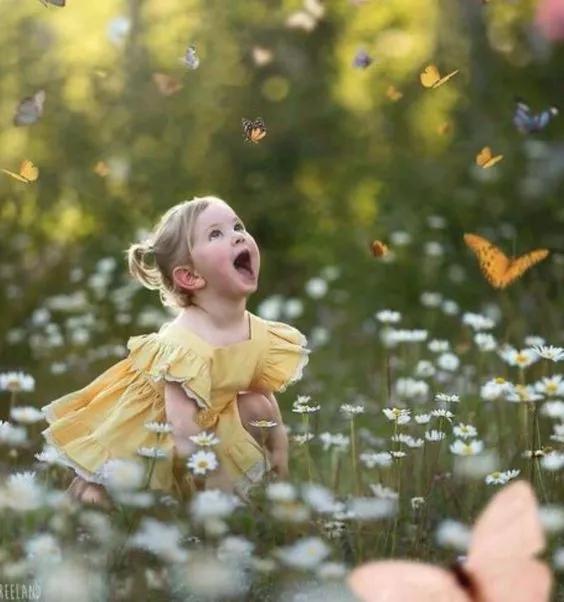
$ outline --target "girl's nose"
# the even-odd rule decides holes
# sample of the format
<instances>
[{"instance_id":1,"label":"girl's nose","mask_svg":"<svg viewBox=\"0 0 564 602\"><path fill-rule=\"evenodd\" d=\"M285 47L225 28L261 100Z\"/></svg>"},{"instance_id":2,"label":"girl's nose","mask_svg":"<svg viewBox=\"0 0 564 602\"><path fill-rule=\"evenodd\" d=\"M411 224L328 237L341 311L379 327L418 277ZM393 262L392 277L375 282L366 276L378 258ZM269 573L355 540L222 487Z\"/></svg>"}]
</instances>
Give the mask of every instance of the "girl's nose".
<instances>
[{"instance_id":1,"label":"girl's nose","mask_svg":"<svg viewBox=\"0 0 564 602\"><path fill-rule=\"evenodd\" d=\"M236 244L240 242L244 242L245 238L244 235L239 232L236 232L234 237L233 238L233 243Z\"/></svg>"}]
</instances>

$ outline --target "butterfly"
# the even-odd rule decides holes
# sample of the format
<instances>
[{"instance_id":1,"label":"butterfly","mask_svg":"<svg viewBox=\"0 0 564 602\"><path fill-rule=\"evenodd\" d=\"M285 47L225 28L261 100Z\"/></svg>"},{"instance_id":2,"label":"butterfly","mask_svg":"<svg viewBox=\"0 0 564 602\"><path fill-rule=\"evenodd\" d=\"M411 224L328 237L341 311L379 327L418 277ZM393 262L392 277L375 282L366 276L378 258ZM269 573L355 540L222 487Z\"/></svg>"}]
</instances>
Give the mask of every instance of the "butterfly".
<instances>
[{"instance_id":1,"label":"butterfly","mask_svg":"<svg viewBox=\"0 0 564 602\"><path fill-rule=\"evenodd\" d=\"M397 101L403 97L403 93L395 88L395 86L391 85L387 87L386 93L386 97L393 102Z\"/></svg>"},{"instance_id":2,"label":"butterfly","mask_svg":"<svg viewBox=\"0 0 564 602\"><path fill-rule=\"evenodd\" d=\"M546 127L549 123L559 112L558 107L552 106L536 114L532 113L530 108L520 97L515 100L517 104L513 118L513 122L519 132L527 134L539 132Z\"/></svg>"},{"instance_id":3,"label":"butterfly","mask_svg":"<svg viewBox=\"0 0 564 602\"><path fill-rule=\"evenodd\" d=\"M437 127L437 131L440 135L444 135L448 133L452 130L452 124L448 122L443 122Z\"/></svg>"},{"instance_id":4,"label":"butterfly","mask_svg":"<svg viewBox=\"0 0 564 602\"><path fill-rule=\"evenodd\" d=\"M483 168L490 168L503 159L503 155L498 155L494 156L490 147L486 145L476 156L476 164Z\"/></svg>"},{"instance_id":5,"label":"butterfly","mask_svg":"<svg viewBox=\"0 0 564 602\"><path fill-rule=\"evenodd\" d=\"M38 0L47 8L49 4L60 7L64 7L66 4L66 0Z\"/></svg>"},{"instance_id":6,"label":"butterfly","mask_svg":"<svg viewBox=\"0 0 564 602\"><path fill-rule=\"evenodd\" d=\"M441 77L437 67L432 64L426 67L422 73L420 73L420 80L422 85L427 88L436 88L442 85L459 72L459 69L455 70L447 75L443 77Z\"/></svg>"},{"instance_id":7,"label":"butterfly","mask_svg":"<svg viewBox=\"0 0 564 602\"><path fill-rule=\"evenodd\" d=\"M353 60L353 66L359 68L365 69L373 63L373 59L364 49L359 49L356 54Z\"/></svg>"},{"instance_id":8,"label":"butterfly","mask_svg":"<svg viewBox=\"0 0 564 602\"><path fill-rule=\"evenodd\" d=\"M388 560L366 563L353 570L348 577L348 584L359 598L366 602L548 602L552 585L551 572L546 564L533 557L545 548L545 538L539 518L535 494L530 484L524 481L515 481L497 493L478 517L472 532L468 554L464 561L449 571L429 564L414 561Z\"/></svg>"},{"instance_id":9,"label":"butterfly","mask_svg":"<svg viewBox=\"0 0 564 602\"><path fill-rule=\"evenodd\" d=\"M200 64L200 59L197 53L197 51L194 45L189 45L186 50L184 56L180 60L186 67L192 70L196 70Z\"/></svg>"},{"instance_id":10,"label":"butterfly","mask_svg":"<svg viewBox=\"0 0 564 602\"><path fill-rule=\"evenodd\" d=\"M389 253L389 247L380 240L374 240L370 245L370 249L374 257L381 258Z\"/></svg>"},{"instance_id":11,"label":"butterfly","mask_svg":"<svg viewBox=\"0 0 564 602\"><path fill-rule=\"evenodd\" d=\"M304 10L300 10L293 13L288 17L285 24L287 28L301 29L310 32L315 28L318 22L323 16L325 12L325 6L318 0L304 0L303 3Z\"/></svg>"},{"instance_id":12,"label":"butterfly","mask_svg":"<svg viewBox=\"0 0 564 602\"><path fill-rule=\"evenodd\" d=\"M269 64L273 59L273 53L270 49L258 46L254 46L252 50L252 57L255 64L260 67Z\"/></svg>"},{"instance_id":13,"label":"butterfly","mask_svg":"<svg viewBox=\"0 0 564 602\"><path fill-rule=\"evenodd\" d=\"M502 289L509 285L531 267L548 256L549 252L547 249L537 249L529 252L516 258L510 259L498 248L486 239L476 234L467 233L463 235L466 244L475 254L478 260L480 268L486 278L493 287Z\"/></svg>"},{"instance_id":14,"label":"butterfly","mask_svg":"<svg viewBox=\"0 0 564 602\"><path fill-rule=\"evenodd\" d=\"M24 160L21 164L19 170L19 174L6 169L2 169L1 171L21 182L25 183L29 183L33 182L37 180L39 175L39 170L32 162L28 160Z\"/></svg>"},{"instance_id":15,"label":"butterfly","mask_svg":"<svg viewBox=\"0 0 564 602\"><path fill-rule=\"evenodd\" d=\"M46 97L46 94L44 90L40 90L31 96L23 98L18 105L13 120L14 125L19 126L31 125L37 122L43 113L43 108Z\"/></svg>"},{"instance_id":16,"label":"butterfly","mask_svg":"<svg viewBox=\"0 0 564 602\"><path fill-rule=\"evenodd\" d=\"M257 117L254 121L243 118L242 121L242 126L244 131L245 139L253 143L257 143L264 138L266 134L266 130L264 122L261 117Z\"/></svg>"},{"instance_id":17,"label":"butterfly","mask_svg":"<svg viewBox=\"0 0 564 602\"><path fill-rule=\"evenodd\" d=\"M106 162L102 161L98 161L94 166L92 169L92 171L101 177L105 177L110 173L110 169Z\"/></svg>"},{"instance_id":18,"label":"butterfly","mask_svg":"<svg viewBox=\"0 0 564 602\"><path fill-rule=\"evenodd\" d=\"M152 78L160 94L164 96L169 96L173 95L179 91L183 87L181 82L176 78L170 75L163 73L156 72L152 74Z\"/></svg>"}]
</instances>

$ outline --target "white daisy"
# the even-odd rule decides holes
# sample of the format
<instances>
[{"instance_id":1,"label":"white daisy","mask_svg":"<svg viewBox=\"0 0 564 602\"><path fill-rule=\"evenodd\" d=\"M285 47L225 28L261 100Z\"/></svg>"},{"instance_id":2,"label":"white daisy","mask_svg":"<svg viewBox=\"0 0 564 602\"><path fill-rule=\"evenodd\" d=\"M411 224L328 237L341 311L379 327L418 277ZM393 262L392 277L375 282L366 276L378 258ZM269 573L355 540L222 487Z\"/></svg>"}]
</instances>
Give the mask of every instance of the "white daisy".
<instances>
[{"instance_id":1,"label":"white daisy","mask_svg":"<svg viewBox=\"0 0 564 602\"><path fill-rule=\"evenodd\" d=\"M395 323L399 322L401 320L401 316L400 312L395 311L386 309L380 311L375 314L376 319L382 323L386 324Z\"/></svg>"},{"instance_id":2,"label":"white daisy","mask_svg":"<svg viewBox=\"0 0 564 602\"><path fill-rule=\"evenodd\" d=\"M153 447L141 447L137 449L137 454L143 457L159 459L167 458L168 452L161 448Z\"/></svg>"},{"instance_id":3,"label":"white daisy","mask_svg":"<svg viewBox=\"0 0 564 602\"><path fill-rule=\"evenodd\" d=\"M215 470L218 466L218 462L217 457L213 451L198 450L193 454L190 457L187 463L188 468L196 475L205 475L209 472Z\"/></svg>"},{"instance_id":4,"label":"white daisy","mask_svg":"<svg viewBox=\"0 0 564 602\"><path fill-rule=\"evenodd\" d=\"M373 468L376 466L383 467L387 467L391 466L392 462L392 456L387 452L364 452L359 455L360 461L368 468Z\"/></svg>"},{"instance_id":5,"label":"white daisy","mask_svg":"<svg viewBox=\"0 0 564 602\"><path fill-rule=\"evenodd\" d=\"M537 401L543 399L543 395L535 392L533 387L529 385L524 385L518 384L513 386L510 392L506 396L506 400L512 402L520 403L521 402L532 402Z\"/></svg>"},{"instance_id":6,"label":"white daisy","mask_svg":"<svg viewBox=\"0 0 564 602\"><path fill-rule=\"evenodd\" d=\"M189 437L195 444L201 447L209 447L217 445L221 440L212 432L203 431L195 435Z\"/></svg>"},{"instance_id":7,"label":"white daisy","mask_svg":"<svg viewBox=\"0 0 564 602\"><path fill-rule=\"evenodd\" d=\"M461 440L457 439L450 445L450 449L453 454L458 455L466 456L470 456L478 454L483 451L484 445L482 441L478 440L472 440L467 443Z\"/></svg>"},{"instance_id":8,"label":"white daisy","mask_svg":"<svg viewBox=\"0 0 564 602\"><path fill-rule=\"evenodd\" d=\"M435 395L435 401L439 402L456 403L460 402L460 398L458 394L454 394L439 393Z\"/></svg>"},{"instance_id":9,"label":"white daisy","mask_svg":"<svg viewBox=\"0 0 564 602\"><path fill-rule=\"evenodd\" d=\"M546 359L556 362L560 361L564 359L564 348L560 347L539 345L541 346L533 346L533 351L539 356Z\"/></svg>"},{"instance_id":10,"label":"white daisy","mask_svg":"<svg viewBox=\"0 0 564 602\"><path fill-rule=\"evenodd\" d=\"M453 427L453 434L457 437L464 439L475 437L477 436L477 429L472 425L465 424L463 423L459 423Z\"/></svg>"},{"instance_id":11,"label":"white daisy","mask_svg":"<svg viewBox=\"0 0 564 602\"><path fill-rule=\"evenodd\" d=\"M443 419L447 419L451 423L453 416L454 418L454 414L448 410L444 409L436 409L431 411L431 415L438 418Z\"/></svg>"},{"instance_id":12,"label":"white daisy","mask_svg":"<svg viewBox=\"0 0 564 602\"><path fill-rule=\"evenodd\" d=\"M431 339L428 344L428 348L431 352L436 353L443 353L449 351L450 347L450 344L448 340Z\"/></svg>"},{"instance_id":13,"label":"white daisy","mask_svg":"<svg viewBox=\"0 0 564 602\"><path fill-rule=\"evenodd\" d=\"M340 433L332 434L328 432L324 432L319 435L319 439L321 440L323 446L323 450L326 451L332 447L342 451L346 450L349 446L350 442L350 438L347 436Z\"/></svg>"},{"instance_id":14,"label":"white daisy","mask_svg":"<svg viewBox=\"0 0 564 602\"><path fill-rule=\"evenodd\" d=\"M307 537L295 542L294 544L280 548L275 552L275 556L283 563L293 568L308 570L314 569L329 555L331 550L323 540L317 537Z\"/></svg>"},{"instance_id":15,"label":"white daisy","mask_svg":"<svg viewBox=\"0 0 564 602\"><path fill-rule=\"evenodd\" d=\"M505 362L512 366L516 366L522 369L529 367L539 359L538 355L531 349L527 348L520 350L518 350L510 346L504 346L499 350L499 354Z\"/></svg>"},{"instance_id":16,"label":"white daisy","mask_svg":"<svg viewBox=\"0 0 564 602\"><path fill-rule=\"evenodd\" d=\"M482 398L487 401L491 401L503 398L511 392L513 388L513 384L500 377L488 381L481 387L480 394Z\"/></svg>"},{"instance_id":17,"label":"white daisy","mask_svg":"<svg viewBox=\"0 0 564 602\"><path fill-rule=\"evenodd\" d=\"M164 434L172 432L172 426L170 423L166 422L151 421L144 424L145 428L151 432L159 434Z\"/></svg>"},{"instance_id":18,"label":"white daisy","mask_svg":"<svg viewBox=\"0 0 564 602\"><path fill-rule=\"evenodd\" d=\"M497 346L496 339L492 335L488 333L479 332L474 335L474 341L480 350L486 352L495 350Z\"/></svg>"},{"instance_id":19,"label":"white daisy","mask_svg":"<svg viewBox=\"0 0 564 602\"><path fill-rule=\"evenodd\" d=\"M425 434L425 439L430 442L437 442L445 439L446 438L446 434L444 432L436 430L432 429L434 430L426 431Z\"/></svg>"},{"instance_id":20,"label":"white daisy","mask_svg":"<svg viewBox=\"0 0 564 602\"><path fill-rule=\"evenodd\" d=\"M414 417L416 423L421 424L427 424L430 420L432 415L428 414L416 414Z\"/></svg>"},{"instance_id":21,"label":"white daisy","mask_svg":"<svg viewBox=\"0 0 564 602\"><path fill-rule=\"evenodd\" d=\"M397 422L397 424L403 424L407 423L411 420L410 413L410 409L388 408L383 408L383 412L388 419L388 420Z\"/></svg>"},{"instance_id":22,"label":"white daisy","mask_svg":"<svg viewBox=\"0 0 564 602\"><path fill-rule=\"evenodd\" d=\"M455 354L451 353L442 353L437 359L437 365L443 370L447 371L452 372L457 370L460 364L460 360Z\"/></svg>"},{"instance_id":23,"label":"white daisy","mask_svg":"<svg viewBox=\"0 0 564 602\"><path fill-rule=\"evenodd\" d=\"M354 405L350 404L342 404L339 409L348 417L354 417L354 416L365 412L365 409L363 405L359 404Z\"/></svg>"},{"instance_id":24,"label":"white daisy","mask_svg":"<svg viewBox=\"0 0 564 602\"><path fill-rule=\"evenodd\" d=\"M486 330L490 330L495 327L495 322L491 319L480 314L468 312L463 314L462 319L463 324L470 326L473 330L477 331Z\"/></svg>"},{"instance_id":25,"label":"white daisy","mask_svg":"<svg viewBox=\"0 0 564 602\"><path fill-rule=\"evenodd\" d=\"M550 377L545 377L540 381L536 382L534 386L535 390L544 395L548 397L555 397L564 395L564 384L562 375L558 374Z\"/></svg>"}]
</instances>

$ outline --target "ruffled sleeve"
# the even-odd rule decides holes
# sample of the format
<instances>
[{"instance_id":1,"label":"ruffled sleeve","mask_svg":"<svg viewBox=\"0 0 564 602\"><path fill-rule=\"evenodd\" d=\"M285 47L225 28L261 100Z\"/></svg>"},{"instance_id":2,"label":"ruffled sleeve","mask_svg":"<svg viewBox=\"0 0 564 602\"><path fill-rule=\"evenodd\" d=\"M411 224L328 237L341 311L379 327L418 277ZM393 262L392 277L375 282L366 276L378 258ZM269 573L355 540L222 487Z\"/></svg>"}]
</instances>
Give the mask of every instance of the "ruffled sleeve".
<instances>
[{"instance_id":1,"label":"ruffled sleeve","mask_svg":"<svg viewBox=\"0 0 564 602\"><path fill-rule=\"evenodd\" d=\"M303 368L308 364L310 351L307 347L307 339L301 332L294 327L284 323L266 320L267 343L264 355L259 363L250 388L275 392L282 392L286 390L287 386L296 382L302 378Z\"/></svg>"},{"instance_id":2,"label":"ruffled sleeve","mask_svg":"<svg viewBox=\"0 0 564 602\"><path fill-rule=\"evenodd\" d=\"M160 338L157 332L130 337L127 343L127 347L130 351L129 357L134 367L146 376L156 382L164 380L168 381L179 382L187 395L195 399L200 407L207 409L210 405L210 397L211 385L209 361L188 347L178 345Z\"/></svg>"}]
</instances>

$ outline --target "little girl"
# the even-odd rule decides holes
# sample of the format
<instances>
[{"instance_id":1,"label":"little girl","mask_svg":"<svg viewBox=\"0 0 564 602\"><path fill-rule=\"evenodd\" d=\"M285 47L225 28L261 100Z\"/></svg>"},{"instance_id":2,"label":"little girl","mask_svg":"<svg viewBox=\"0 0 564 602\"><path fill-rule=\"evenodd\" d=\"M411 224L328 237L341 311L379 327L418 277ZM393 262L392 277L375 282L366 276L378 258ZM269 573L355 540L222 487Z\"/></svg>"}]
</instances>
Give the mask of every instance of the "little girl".
<instances>
[{"instance_id":1,"label":"little girl","mask_svg":"<svg viewBox=\"0 0 564 602\"><path fill-rule=\"evenodd\" d=\"M191 437L203 431L213 432L219 441L213 448L220 465L206 475L206 487L238 492L242 495L270 469L283 478L287 477L288 445L286 432L273 391L279 392L300 378L309 354L304 335L290 325L260 318L246 310L247 297L257 289L261 255L255 241L231 207L219 198L209 196L179 203L165 213L146 243L132 244L127 251L129 272L147 288L159 290L162 304L178 309L176 316L157 331L128 338L129 355L106 370L83 389L68 394L42 407L50 426L42 432L47 442L57 448L63 461L77 472L68 492L80 500L109 507L112 502L104 487L103 464L110 459L141 459L136 450L142 447L159 447L167 453L164 459L156 459L148 487L183 495L195 486L186 472L186 461L198 447ZM171 433L155 433L145 427L146 422L169 422ZM274 426L250 426L252 422L263 420Z\"/></svg>"}]
</instances>

